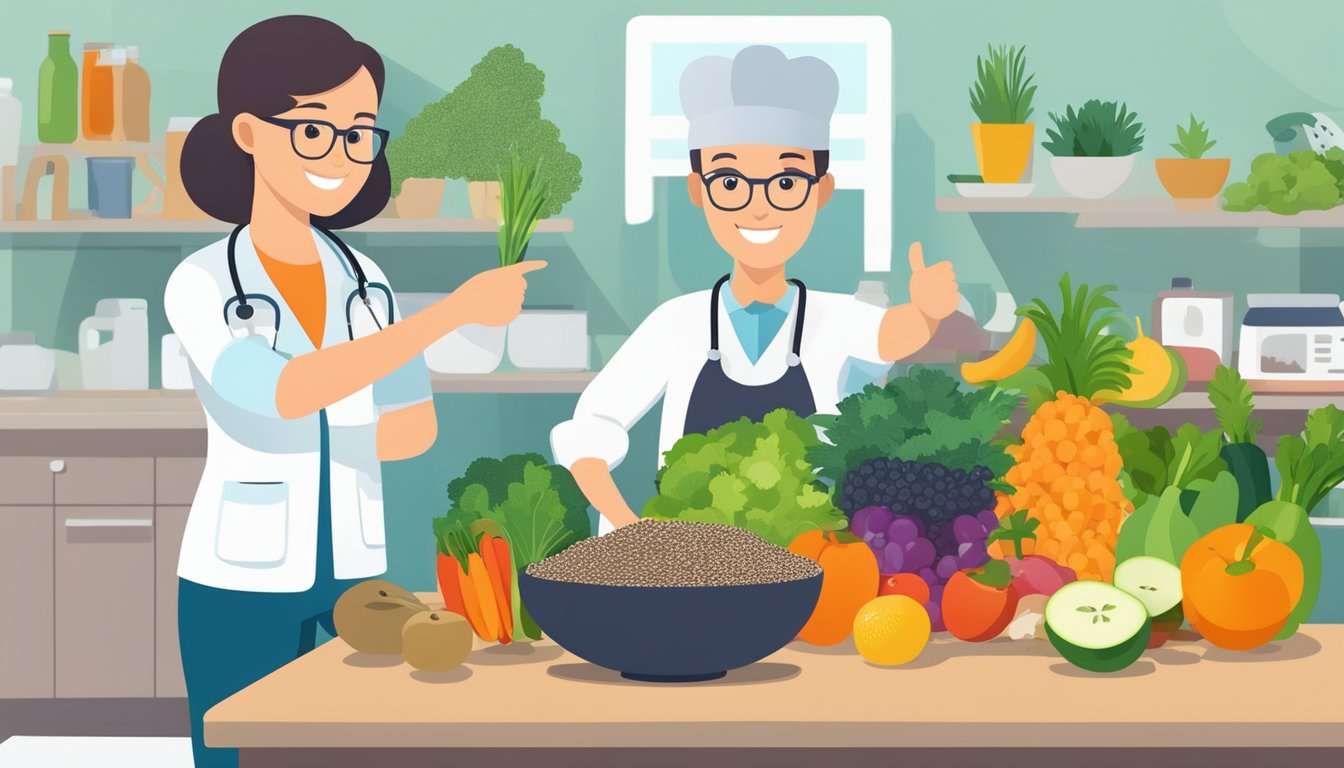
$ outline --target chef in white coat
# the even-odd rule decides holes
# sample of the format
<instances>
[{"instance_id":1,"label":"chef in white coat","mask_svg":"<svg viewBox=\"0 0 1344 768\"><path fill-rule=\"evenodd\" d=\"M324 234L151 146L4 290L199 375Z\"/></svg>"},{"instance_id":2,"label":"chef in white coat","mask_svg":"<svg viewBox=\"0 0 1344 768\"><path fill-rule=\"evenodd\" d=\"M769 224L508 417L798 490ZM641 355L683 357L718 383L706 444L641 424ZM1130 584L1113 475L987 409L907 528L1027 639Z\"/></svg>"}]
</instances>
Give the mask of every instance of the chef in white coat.
<instances>
[{"instance_id":1,"label":"chef in white coat","mask_svg":"<svg viewBox=\"0 0 1344 768\"><path fill-rule=\"evenodd\" d=\"M829 123L839 95L837 77L827 63L812 57L789 58L772 46L751 46L731 59L713 55L693 61L683 73L679 93L689 125L690 172L686 184L691 201L704 211L711 233L732 261L732 269L708 290L673 298L647 317L582 394L572 419L555 426L550 437L555 461L569 467L600 516L603 533L639 519L614 484L610 471L627 457L629 430L662 398L659 456L686 433L702 433L744 416L755 419L784 406L803 416L836 412L846 360L893 363L919 350L930 340L940 321L955 311L961 300L952 266L945 262L926 267L919 242L909 247L911 302L890 308L874 307L849 295L810 290L800 281L786 278L786 264L805 243L817 215L833 194L835 183L829 172Z\"/></svg>"}]
</instances>

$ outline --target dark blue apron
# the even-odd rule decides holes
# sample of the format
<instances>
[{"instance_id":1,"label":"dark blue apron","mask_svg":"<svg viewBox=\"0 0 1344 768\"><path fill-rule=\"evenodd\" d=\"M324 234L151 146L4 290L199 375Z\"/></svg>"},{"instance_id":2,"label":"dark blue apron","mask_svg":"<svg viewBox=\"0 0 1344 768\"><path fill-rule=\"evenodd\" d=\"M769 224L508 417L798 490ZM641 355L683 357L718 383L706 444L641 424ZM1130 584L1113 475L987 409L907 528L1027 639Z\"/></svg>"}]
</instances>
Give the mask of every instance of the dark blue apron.
<instances>
[{"instance_id":1,"label":"dark blue apron","mask_svg":"<svg viewBox=\"0 0 1344 768\"><path fill-rule=\"evenodd\" d=\"M731 277L725 274L713 287L710 308L710 348L707 359L700 372L689 400L683 434L702 434L743 417L759 422L767 412L786 407L805 419L817 412L811 387L799 355L805 318L806 288L800 280L788 280L798 288L798 310L795 319L787 370L777 381L760 385L746 385L730 379L722 369L718 327L720 290Z\"/></svg>"}]
</instances>

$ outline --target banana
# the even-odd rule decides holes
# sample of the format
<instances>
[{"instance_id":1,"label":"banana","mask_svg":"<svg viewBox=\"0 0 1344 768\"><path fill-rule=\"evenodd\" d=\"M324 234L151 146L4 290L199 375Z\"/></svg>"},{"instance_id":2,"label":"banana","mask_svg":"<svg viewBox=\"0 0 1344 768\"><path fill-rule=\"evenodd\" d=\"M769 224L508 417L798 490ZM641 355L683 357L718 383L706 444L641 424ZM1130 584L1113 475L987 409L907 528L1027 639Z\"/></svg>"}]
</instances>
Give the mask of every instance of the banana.
<instances>
[{"instance_id":1,"label":"banana","mask_svg":"<svg viewBox=\"0 0 1344 768\"><path fill-rule=\"evenodd\" d=\"M1036 328L1032 320L1023 318L1008 341L1002 348L986 359L963 364L961 368L961 375L969 384L980 384L993 381L999 381L1019 372L1028 365L1035 350L1037 335Z\"/></svg>"}]
</instances>

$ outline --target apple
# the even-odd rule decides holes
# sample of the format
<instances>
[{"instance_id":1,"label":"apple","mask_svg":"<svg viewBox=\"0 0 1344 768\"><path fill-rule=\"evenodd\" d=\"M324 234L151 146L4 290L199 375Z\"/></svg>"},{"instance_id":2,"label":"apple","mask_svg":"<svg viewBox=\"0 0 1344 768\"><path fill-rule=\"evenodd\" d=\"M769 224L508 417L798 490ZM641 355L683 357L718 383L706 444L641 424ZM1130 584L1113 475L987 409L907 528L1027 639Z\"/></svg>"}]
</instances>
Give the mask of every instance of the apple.
<instances>
[{"instance_id":1,"label":"apple","mask_svg":"<svg viewBox=\"0 0 1344 768\"><path fill-rule=\"evenodd\" d=\"M911 573L900 573L881 576L879 591L879 596L894 595L906 595L922 605L928 603L930 598L930 592L928 584L919 575Z\"/></svg>"}]
</instances>

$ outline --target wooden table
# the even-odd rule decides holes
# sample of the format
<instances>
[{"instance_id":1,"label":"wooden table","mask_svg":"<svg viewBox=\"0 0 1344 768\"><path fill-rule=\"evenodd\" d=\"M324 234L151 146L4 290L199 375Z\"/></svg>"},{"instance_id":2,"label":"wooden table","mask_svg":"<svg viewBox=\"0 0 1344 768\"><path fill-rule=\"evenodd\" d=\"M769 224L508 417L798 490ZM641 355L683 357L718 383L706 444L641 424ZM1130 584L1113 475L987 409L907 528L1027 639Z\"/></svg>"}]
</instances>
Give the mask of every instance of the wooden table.
<instances>
[{"instance_id":1,"label":"wooden table","mask_svg":"<svg viewBox=\"0 0 1344 768\"><path fill-rule=\"evenodd\" d=\"M683 685L635 683L578 659L550 642L477 648L463 667L447 673L420 673L396 658L356 653L340 639L329 642L212 708L205 717L205 740L212 746L240 748L244 768L323 766L600 766L778 766L891 765L898 753L906 765L1085 765L1089 768L1172 764L1179 748L1181 765L1339 765L1344 752L1344 625L1310 625L1292 639L1251 652L1228 653L1196 640L1173 641L1120 673L1100 676L1071 667L1043 640L998 640L977 645L937 638L905 668L880 668L865 663L849 644L827 649L796 644L718 681Z\"/></svg>"}]
</instances>

